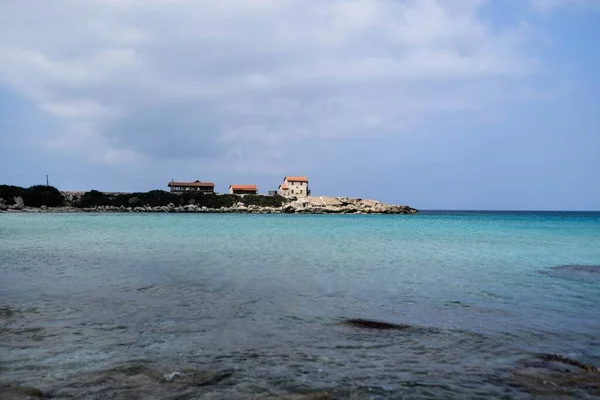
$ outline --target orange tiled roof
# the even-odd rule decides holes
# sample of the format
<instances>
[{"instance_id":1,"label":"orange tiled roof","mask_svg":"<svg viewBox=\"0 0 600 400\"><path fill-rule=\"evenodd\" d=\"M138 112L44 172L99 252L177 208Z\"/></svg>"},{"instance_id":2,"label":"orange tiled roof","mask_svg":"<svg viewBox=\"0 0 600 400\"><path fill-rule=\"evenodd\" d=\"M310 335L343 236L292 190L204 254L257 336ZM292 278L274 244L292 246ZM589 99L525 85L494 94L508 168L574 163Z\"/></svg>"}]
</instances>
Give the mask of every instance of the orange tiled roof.
<instances>
[{"instance_id":1,"label":"orange tiled roof","mask_svg":"<svg viewBox=\"0 0 600 400\"><path fill-rule=\"evenodd\" d=\"M257 190L257 186L255 185L245 185L234 184L230 185L230 188L234 190Z\"/></svg>"},{"instance_id":2,"label":"orange tiled roof","mask_svg":"<svg viewBox=\"0 0 600 400\"><path fill-rule=\"evenodd\" d=\"M288 186L287 183L283 183L285 184L280 185L280 188L284 190L288 190Z\"/></svg>"},{"instance_id":3,"label":"orange tiled roof","mask_svg":"<svg viewBox=\"0 0 600 400\"><path fill-rule=\"evenodd\" d=\"M168 186L170 187L174 186L189 187L214 187L215 185L214 183L210 182L201 182L197 180L198 181L192 182L169 182Z\"/></svg>"},{"instance_id":4,"label":"orange tiled roof","mask_svg":"<svg viewBox=\"0 0 600 400\"><path fill-rule=\"evenodd\" d=\"M308 178L307 180L306 176L287 176L283 179L286 181L291 182L308 182Z\"/></svg>"}]
</instances>

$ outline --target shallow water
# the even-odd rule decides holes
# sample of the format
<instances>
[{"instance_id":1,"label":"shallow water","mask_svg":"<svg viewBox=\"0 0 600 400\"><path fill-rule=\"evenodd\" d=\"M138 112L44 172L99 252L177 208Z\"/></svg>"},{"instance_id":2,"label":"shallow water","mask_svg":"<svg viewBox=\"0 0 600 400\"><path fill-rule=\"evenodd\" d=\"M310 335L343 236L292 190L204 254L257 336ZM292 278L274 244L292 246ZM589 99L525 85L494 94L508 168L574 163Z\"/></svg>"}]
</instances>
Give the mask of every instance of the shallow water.
<instances>
[{"instance_id":1,"label":"shallow water","mask_svg":"<svg viewBox=\"0 0 600 400\"><path fill-rule=\"evenodd\" d=\"M157 214L0 214L0 386L34 386L57 398L252 398L257 396L328 391L334 398L530 398L538 389L518 377L522 362L539 354L556 353L590 364L600 365L600 213L434 213L409 216ZM351 317L408 325L408 329L369 329L340 322ZM597 392L594 385L560 387L560 394L588 398L600 395L600 378Z\"/></svg>"}]
</instances>

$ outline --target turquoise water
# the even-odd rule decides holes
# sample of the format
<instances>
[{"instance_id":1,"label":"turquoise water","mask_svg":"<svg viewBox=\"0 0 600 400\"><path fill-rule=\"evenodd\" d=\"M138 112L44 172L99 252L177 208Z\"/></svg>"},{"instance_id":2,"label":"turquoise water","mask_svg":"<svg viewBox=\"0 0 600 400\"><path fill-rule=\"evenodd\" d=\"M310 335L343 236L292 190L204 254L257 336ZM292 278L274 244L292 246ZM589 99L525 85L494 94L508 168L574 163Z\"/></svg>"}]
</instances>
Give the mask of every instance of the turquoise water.
<instances>
[{"instance_id":1,"label":"turquoise water","mask_svg":"<svg viewBox=\"0 0 600 400\"><path fill-rule=\"evenodd\" d=\"M0 214L0 307L7 310L0 333L0 383L37 386L59 398L74 395L100 399L96 386L110 390L88 377L118 366L139 363L175 373L186 368L228 372L227 379L201 387L176 387L191 394L230 398L338 389L355 398L433 397L460 398L466 396L527 398L532 394L514 382L514 370L519 361L538 353L558 353L588 363L600 365L600 213L474 213L427 212L412 216L324 215L121 214ZM364 318L411 325L416 328L408 331L372 331L338 324L345 318ZM168 398L159 390L132 389L131 383L114 388L113 397L144 392L142 398Z\"/></svg>"}]
</instances>

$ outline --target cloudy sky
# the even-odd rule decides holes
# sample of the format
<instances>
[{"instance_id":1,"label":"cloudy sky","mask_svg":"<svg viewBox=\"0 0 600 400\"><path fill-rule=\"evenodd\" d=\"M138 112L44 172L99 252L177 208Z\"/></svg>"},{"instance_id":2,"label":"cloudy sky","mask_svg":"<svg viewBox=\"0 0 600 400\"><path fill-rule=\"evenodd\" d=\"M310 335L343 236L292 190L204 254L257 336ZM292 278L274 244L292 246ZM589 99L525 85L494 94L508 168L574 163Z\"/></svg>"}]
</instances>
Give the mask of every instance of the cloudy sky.
<instances>
[{"instance_id":1,"label":"cloudy sky","mask_svg":"<svg viewBox=\"0 0 600 400\"><path fill-rule=\"evenodd\" d=\"M314 0L0 0L0 183L27 186L44 182L47 173L52 184L64 190L163 190L170 179L215 181L218 191L226 191L230 183L257 183L261 192L276 188L284 175L308 174L314 195L344 195L374 198L424 209L600 209L600 0Z\"/></svg>"}]
</instances>

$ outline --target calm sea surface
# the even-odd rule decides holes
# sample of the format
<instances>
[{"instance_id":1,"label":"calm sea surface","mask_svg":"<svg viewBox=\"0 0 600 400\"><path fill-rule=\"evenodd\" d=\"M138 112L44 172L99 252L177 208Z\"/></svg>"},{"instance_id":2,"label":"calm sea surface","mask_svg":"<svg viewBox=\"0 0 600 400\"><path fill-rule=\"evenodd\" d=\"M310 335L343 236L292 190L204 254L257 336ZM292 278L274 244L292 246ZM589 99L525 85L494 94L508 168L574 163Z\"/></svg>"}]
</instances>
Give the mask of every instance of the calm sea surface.
<instances>
[{"instance_id":1,"label":"calm sea surface","mask_svg":"<svg viewBox=\"0 0 600 400\"><path fill-rule=\"evenodd\" d=\"M322 215L115 214L0 214L0 385L34 386L57 398L254 398L326 390L341 398L530 398L536 391L519 376L524 361L541 354L556 353L589 364L600 364L600 213L543 213L425 212L414 216ZM404 330L367 329L342 324L347 318L360 318L410 325ZM592 398L600 393L576 385L563 390L575 397Z\"/></svg>"}]
</instances>

